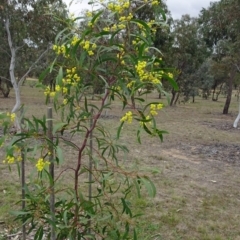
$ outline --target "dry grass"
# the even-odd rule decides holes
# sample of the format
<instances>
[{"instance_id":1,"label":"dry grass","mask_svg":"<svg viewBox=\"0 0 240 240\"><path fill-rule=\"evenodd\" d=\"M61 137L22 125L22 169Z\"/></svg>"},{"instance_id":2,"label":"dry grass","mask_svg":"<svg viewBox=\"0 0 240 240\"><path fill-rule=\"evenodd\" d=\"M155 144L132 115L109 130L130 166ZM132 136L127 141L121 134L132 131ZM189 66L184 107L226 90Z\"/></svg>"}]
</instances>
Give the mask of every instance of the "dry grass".
<instances>
[{"instance_id":1,"label":"dry grass","mask_svg":"<svg viewBox=\"0 0 240 240\"><path fill-rule=\"evenodd\" d=\"M147 214L139 220L140 226L139 231L140 239L177 239L192 240L197 239L208 240L232 240L239 239L240 233L240 193L239 189L240 179L239 171L240 167L240 129L233 129L232 125L238 110L236 99L233 98L229 113L227 116L221 114L225 100L222 96L218 103L207 100L197 99L195 103L189 103L175 107L165 107L156 118L161 129L167 130L169 134L165 135L163 144L157 139L142 135L142 144L138 146L132 125L125 125L121 139L131 151L127 158L128 163L141 171L148 172L153 178L157 188L157 195L155 199L139 199L133 196L132 203L137 211L143 211ZM5 183L1 185L0 192L4 193L0 203L0 218L9 223L8 210L15 207L14 202L19 193L17 179L13 173L9 175L5 166L0 165L0 173ZM39 116L46 112L46 106L40 100L42 92L27 85L22 89L22 99L27 108L28 116L32 114ZM107 124L108 129L112 132L116 130L121 115L119 103L109 111L111 117L101 120L102 124ZM14 102L13 92L9 99L0 98L0 110L10 110ZM67 164L74 162L74 154L70 155L69 150L65 150L67 157L71 156ZM147 99L156 101L157 94L153 94ZM4 154L0 152L0 158ZM166 102L166 98L161 101Z\"/></svg>"}]
</instances>

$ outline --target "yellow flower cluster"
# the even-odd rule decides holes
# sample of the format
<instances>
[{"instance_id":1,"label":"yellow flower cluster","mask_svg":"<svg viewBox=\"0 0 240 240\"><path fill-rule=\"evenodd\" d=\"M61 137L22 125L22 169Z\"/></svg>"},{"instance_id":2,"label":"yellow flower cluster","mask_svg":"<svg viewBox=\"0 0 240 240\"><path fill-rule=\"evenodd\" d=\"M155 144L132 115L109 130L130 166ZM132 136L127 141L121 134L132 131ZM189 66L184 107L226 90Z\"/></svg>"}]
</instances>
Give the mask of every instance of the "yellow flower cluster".
<instances>
[{"instance_id":1,"label":"yellow flower cluster","mask_svg":"<svg viewBox=\"0 0 240 240\"><path fill-rule=\"evenodd\" d=\"M63 54L64 56L66 53L66 49L65 45L57 46L59 45L53 45L53 49L57 55Z\"/></svg>"},{"instance_id":2,"label":"yellow flower cluster","mask_svg":"<svg viewBox=\"0 0 240 240\"><path fill-rule=\"evenodd\" d=\"M44 159L43 158L39 158L37 164L36 165L37 171L41 172L44 168L50 164L50 162L48 161L44 161Z\"/></svg>"},{"instance_id":3,"label":"yellow flower cluster","mask_svg":"<svg viewBox=\"0 0 240 240\"><path fill-rule=\"evenodd\" d=\"M89 56L95 55L94 54L93 49L94 51L97 47L97 46L94 42L93 44L89 42L91 41L85 40L87 41L83 40L80 44L81 45L83 49L87 51Z\"/></svg>"},{"instance_id":4,"label":"yellow flower cluster","mask_svg":"<svg viewBox=\"0 0 240 240\"><path fill-rule=\"evenodd\" d=\"M125 29L126 25L125 27L125 24L121 23L122 24L114 24L110 26L112 27L104 27L103 30L106 31L115 31L121 29Z\"/></svg>"},{"instance_id":5,"label":"yellow flower cluster","mask_svg":"<svg viewBox=\"0 0 240 240\"><path fill-rule=\"evenodd\" d=\"M93 15L93 13L91 11L87 10L86 13L87 18L88 17L92 17Z\"/></svg>"},{"instance_id":6,"label":"yellow flower cluster","mask_svg":"<svg viewBox=\"0 0 240 240\"><path fill-rule=\"evenodd\" d=\"M127 88L131 89L134 85L136 81L132 81L127 84Z\"/></svg>"},{"instance_id":7,"label":"yellow flower cluster","mask_svg":"<svg viewBox=\"0 0 240 240\"><path fill-rule=\"evenodd\" d=\"M128 111L120 120L121 122L125 122L132 123L133 115L131 111Z\"/></svg>"},{"instance_id":8,"label":"yellow flower cluster","mask_svg":"<svg viewBox=\"0 0 240 240\"><path fill-rule=\"evenodd\" d=\"M144 126L142 125L147 124L145 122L141 121L140 122L140 126ZM146 118L144 119L149 120L152 118L149 116L150 115L146 116ZM153 123L150 122L146 122L151 125Z\"/></svg>"},{"instance_id":9,"label":"yellow flower cluster","mask_svg":"<svg viewBox=\"0 0 240 240\"><path fill-rule=\"evenodd\" d=\"M152 123L151 118L152 120L152 117L157 115L158 114L157 110L159 110L163 108L163 104L159 103L160 104L150 104L150 112L149 110L150 115L147 115L145 118L145 120L149 120L149 122L140 121L139 124L140 122L140 126L145 126L143 125L147 124L151 125Z\"/></svg>"},{"instance_id":10,"label":"yellow flower cluster","mask_svg":"<svg viewBox=\"0 0 240 240\"><path fill-rule=\"evenodd\" d=\"M161 82L162 75L162 71L159 73L152 72L154 73L149 73L146 75L146 79L149 79L147 80L154 84L160 84Z\"/></svg>"},{"instance_id":11,"label":"yellow flower cluster","mask_svg":"<svg viewBox=\"0 0 240 240\"><path fill-rule=\"evenodd\" d=\"M10 117L11 122L14 122L16 117L16 114L14 113L9 113L8 111L7 116Z\"/></svg>"},{"instance_id":12,"label":"yellow flower cluster","mask_svg":"<svg viewBox=\"0 0 240 240\"><path fill-rule=\"evenodd\" d=\"M143 41L138 38L135 38L135 40L132 40L132 44L135 45L141 44L142 42Z\"/></svg>"},{"instance_id":13,"label":"yellow flower cluster","mask_svg":"<svg viewBox=\"0 0 240 240\"><path fill-rule=\"evenodd\" d=\"M117 54L117 58L121 61L119 62L123 65L125 65L125 61L124 61L123 57L125 53L123 50L119 50L121 51Z\"/></svg>"},{"instance_id":14,"label":"yellow flower cluster","mask_svg":"<svg viewBox=\"0 0 240 240\"><path fill-rule=\"evenodd\" d=\"M111 89L118 91L121 91L121 87L119 86L115 86Z\"/></svg>"},{"instance_id":15,"label":"yellow flower cluster","mask_svg":"<svg viewBox=\"0 0 240 240\"><path fill-rule=\"evenodd\" d=\"M123 16L119 18L119 20L120 22L125 21L130 21L133 17L132 13L128 13L130 14L127 16Z\"/></svg>"},{"instance_id":16,"label":"yellow flower cluster","mask_svg":"<svg viewBox=\"0 0 240 240\"><path fill-rule=\"evenodd\" d=\"M68 99L65 98L63 101L63 105L66 105L68 103Z\"/></svg>"},{"instance_id":17,"label":"yellow flower cluster","mask_svg":"<svg viewBox=\"0 0 240 240\"><path fill-rule=\"evenodd\" d=\"M49 96L54 97L56 93L53 91L51 91L49 86L47 86L44 92L45 97L46 96Z\"/></svg>"},{"instance_id":18,"label":"yellow flower cluster","mask_svg":"<svg viewBox=\"0 0 240 240\"><path fill-rule=\"evenodd\" d=\"M61 87L60 85L56 85L55 90L57 91L51 91L49 86L47 86L44 92L44 95L48 96L53 97L57 94L55 93L62 91L63 94L65 94L68 92L68 88L72 86L75 87L77 86L81 79L79 75L76 72L76 67L72 67L74 68L68 69L66 70L67 74L65 78L62 79L63 86ZM69 100L65 99L63 101L63 105L66 105L68 101Z\"/></svg>"},{"instance_id":19,"label":"yellow flower cluster","mask_svg":"<svg viewBox=\"0 0 240 240\"><path fill-rule=\"evenodd\" d=\"M148 81L154 84L159 84L161 81L162 76L163 72L164 71L156 72L149 72L144 70L146 70L147 62L145 61L138 61L138 63L135 67L137 74L139 75L140 81Z\"/></svg>"},{"instance_id":20,"label":"yellow flower cluster","mask_svg":"<svg viewBox=\"0 0 240 240\"><path fill-rule=\"evenodd\" d=\"M6 159L2 161L4 162L3 163L13 164L15 161L21 161L22 159L21 154L21 150L20 148L15 146L14 148L16 152L16 153L15 157L14 155L7 155Z\"/></svg>"},{"instance_id":21,"label":"yellow flower cluster","mask_svg":"<svg viewBox=\"0 0 240 240\"><path fill-rule=\"evenodd\" d=\"M115 24L103 28L104 31L114 31L121 30L126 28L126 23L123 23L129 21L133 18L133 17L132 13L129 13L128 8L129 10L130 4L129 0L119 0L112 2L108 3L107 8L111 11L115 13L119 16L119 24ZM127 16L124 16L125 15Z\"/></svg>"},{"instance_id":22,"label":"yellow flower cluster","mask_svg":"<svg viewBox=\"0 0 240 240\"><path fill-rule=\"evenodd\" d=\"M157 26L155 20L150 20L147 24L151 29L155 34L157 30Z\"/></svg>"},{"instance_id":23,"label":"yellow flower cluster","mask_svg":"<svg viewBox=\"0 0 240 240\"><path fill-rule=\"evenodd\" d=\"M15 162L15 158L13 156L9 156L9 155L5 158L7 159L2 162L5 163L7 162L9 164L13 164Z\"/></svg>"},{"instance_id":24,"label":"yellow flower cluster","mask_svg":"<svg viewBox=\"0 0 240 240\"><path fill-rule=\"evenodd\" d=\"M160 104L151 104L150 107L150 114L153 116L158 114L157 111L158 110L162 109L163 108L163 104L159 103Z\"/></svg>"},{"instance_id":25,"label":"yellow flower cluster","mask_svg":"<svg viewBox=\"0 0 240 240\"><path fill-rule=\"evenodd\" d=\"M169 78L173 78L173 74L169 72L167 74Z\"/></svg>"},{"instance_id":26,"label":"yellow flower cluster","mask_svg":"<svg viewBox=\"0 0 240 240\"><path fill-rule=\"evenodd\" d=\"M115 12L122 13L124 10L129 8L130 4L130 2L125 0L119 0L118 3L108 3L108 4L107 8L113 12Z\"/></svg>"},{"instance_id":27,"label":"yellow flower cluster","mask_svg":"<svg viewBox=\"0 0 240 240\"><path fill-rule=\"evenodd\" d=\"M152 6L159 5L159 1L157 0L152 0L151 2Z\"/></svg>"},{"instance_id":28,"label":"yellow flower cluster","mask_svg":"<svg viewBox=\"0 0 240 240\"><path fill-rule=\"evenodd\" d=\"M76 86L79 81L81 80L80 76L76 73L76 67L72 67L74 68L68 69L66 71L67 73L66 78L63 78L62 81L64 85L69 85ZM63 93L66 93L67 91L68 90L63 87Z\"/></svg>"},{"instance_id":29,"label":"yellow flower cluster","mask_svg":"<svg viewBox=\"0 0 240 240\"><path fill-rule=\"evenodd\" d=\"M154 62L154 66L159 66L161 64L158 62ZM162 58L157 59L160 61L162 61ZM163 73L163 72L162 71L162 73Z\"/></svg>"},{"instance_id":30,"label":"yellow flower cluster","mask_svg":"<svg viewBox=\"0 0 240 240\"><path fill-rule=\"evenodd\" d=\"M74 36L71 42L71 45L74 46L76 45L79 40L80 42L80 39L76 36Z\"/></svg>"},{"instance_id":31,"label":"yellow flower cluster","mask_svg":"<svg viewBox=\"0 0 240 240\"><path fill-rule=\"evenodd\" d=\"M144 80L145 71L146 65L147 67L147 62L145 61L138 61L138 63L135 67L136 71L138 74L140 78L140 80L144 81L142 80Z\"/></svg>"}]
</instances>

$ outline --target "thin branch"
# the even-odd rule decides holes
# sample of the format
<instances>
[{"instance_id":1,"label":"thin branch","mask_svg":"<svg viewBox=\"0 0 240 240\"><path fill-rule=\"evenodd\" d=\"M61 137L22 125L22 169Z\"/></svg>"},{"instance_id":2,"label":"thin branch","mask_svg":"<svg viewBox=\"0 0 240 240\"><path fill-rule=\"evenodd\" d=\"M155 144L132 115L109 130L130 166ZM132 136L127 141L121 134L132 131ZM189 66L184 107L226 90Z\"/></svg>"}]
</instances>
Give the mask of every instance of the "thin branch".
<instances>
[{"instance_id":1,"label":"thin branch","mask_svg":"<svg viewBox=\"0 0 240 240\"><path fill-rule=\"evenodd\" d=\"M240 72L240 69L238 65L236 64L233 65L237 68L238 72Z\"/></svg>"},{"instance_id":2,"label":"thin branch","mask_svg":"<svg viewBox=\"0 0 240 240\"><path fill-rule=\"evenodd\" d=\"M24 44L21 46L16 47L16 51L17 51L25 46L27 44Z\"/></svg>"},{"instance_id":3,"label":"thin branch","mask_svg":"<svg viewBox=\"0 0 240 240\"><path fill-rule=\"evenodd\" d=\"M11 82L11 80L5 77L1 76L0 77L1 78L3 79Z\"/></svg>"},{"instance_id":4,"label":"thin branch","mask_svg":"<svg viewBox=\"0 0 240 240\"><path fill-rule=\"evenodd\" d=\"M3 52L5 52L10 58L11 56L8 51L1 47L0 48Z\"/></svg>"},{"instance_id":5,"label":"thin branch","mask_svg":"<svg viewBox=\"0 0 240 240\"><path fill-rule=\"evenodd\" d=\"M38 58L29 68L27 72L22 76L18 83L19 87L20 86L28 74L33 70L35 65L40 61L45 54L46 53L48 52L49 48L49 46Z\"/></svg>"}]
</instances>

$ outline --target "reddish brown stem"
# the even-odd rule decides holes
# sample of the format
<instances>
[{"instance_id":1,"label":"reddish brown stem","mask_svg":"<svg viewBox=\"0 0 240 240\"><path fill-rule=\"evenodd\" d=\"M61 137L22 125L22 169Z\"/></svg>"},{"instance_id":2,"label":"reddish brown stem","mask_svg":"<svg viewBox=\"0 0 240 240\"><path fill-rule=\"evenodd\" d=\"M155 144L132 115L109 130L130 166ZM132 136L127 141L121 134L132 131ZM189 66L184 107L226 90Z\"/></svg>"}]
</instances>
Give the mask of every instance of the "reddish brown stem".
<instances>
[{"instance_id":1,"label":"reddish brown stem","mask_svg":"<svg viewBox=\"0 0 240 240\"><path fill-rule=\"evenodd\" d=\"M74 188L76 199L79 200L78 191L78 186L79 172L81 168L82 154L87 145L87 142L91 132L95 129L97 122L101 115L104 108L104 105L105 101L109 95L109 90L108 90L102 99L101 107L97 114L94 116L93 121L92 127L86 131L85 137L83 142L79 150L77 165L75 171ZM78 206L77 208L77 204L75 210L74 222L75 226L77 226Z\"/></svg>"}]
</instances>

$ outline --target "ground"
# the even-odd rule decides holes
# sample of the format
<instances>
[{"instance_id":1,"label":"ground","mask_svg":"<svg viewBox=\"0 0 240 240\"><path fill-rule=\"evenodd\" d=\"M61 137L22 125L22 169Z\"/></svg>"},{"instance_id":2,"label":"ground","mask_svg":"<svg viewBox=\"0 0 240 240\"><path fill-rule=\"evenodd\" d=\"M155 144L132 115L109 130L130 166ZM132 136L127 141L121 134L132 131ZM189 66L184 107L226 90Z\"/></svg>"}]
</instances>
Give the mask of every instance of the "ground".
<instances>
[{"instance_id":1,"label":"ground","mask_svg":"<svg viewBox=\"0 0 240 240\"><path fill-rule=\"evenodd\" d=\"M143 134L141 146L137 143L136 138L129 124L123 127L123 135L121 139L130 150L127 160L136 163L140 171L148 172L156 184L157 190L157 196L153 199L137 200L133 203L137 209L141 209L147 214L139 220L140 228L139 227L140 240L151 239L168 239L183 239L236 240L240 239L240 193L239 189L240 181L240 128L234 129L232 126L238 110L236 99L233 98L228 116L221 114L225 99L223 95L218 102L197 98L195 103L189 103L172 107L167 106L157 115L157 122L160 128L168 131L162 144L158 139L149 137ZM19 184L15 182L11 187L11 177L14 173L9 173L7 167L0 164L0 173L6 184L0 186L0 190L4 196L0 201L1 223L0 228L7 228L8 218L7 210L5 201L9 201L11 191ZM26 85L23 89L23 100L30 112L39 114L47 109L40 100L38 91ZM122 114L117 106L108 112L109 116L100 120L107 124L109 128L116 129ZM10 110L14 100L13 92L9 99L0 98L0 111ZM166 103L166 99L158 100L156 94L152 94L147 99ZM13 207L13 201L10 201L9 207ZM0 157L4 157L2 151Z\"/></svg>"}]
</instances>

